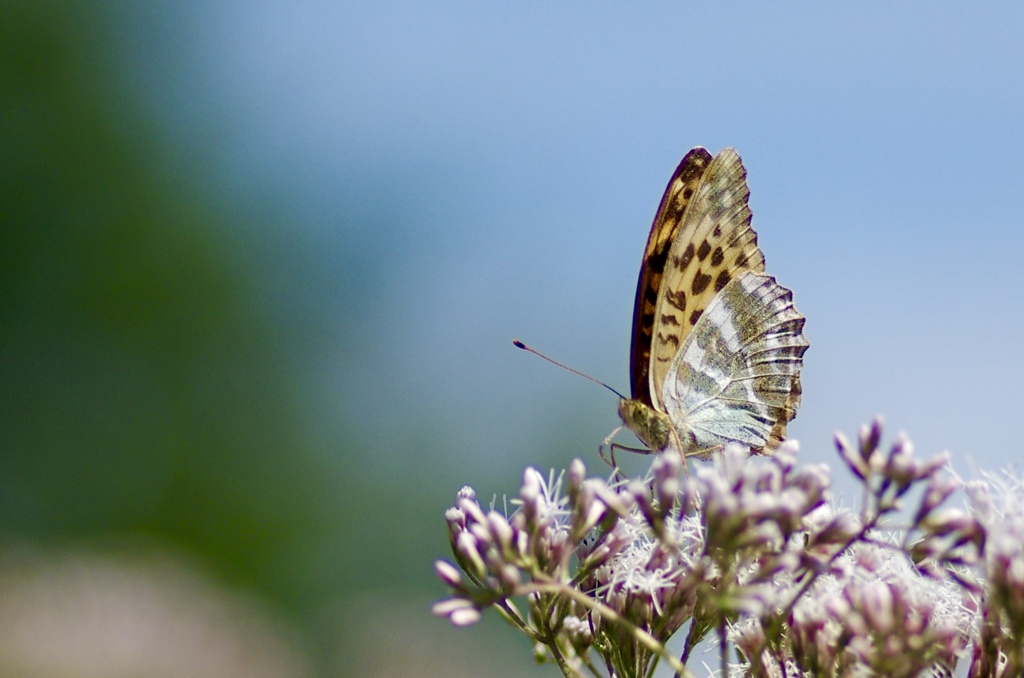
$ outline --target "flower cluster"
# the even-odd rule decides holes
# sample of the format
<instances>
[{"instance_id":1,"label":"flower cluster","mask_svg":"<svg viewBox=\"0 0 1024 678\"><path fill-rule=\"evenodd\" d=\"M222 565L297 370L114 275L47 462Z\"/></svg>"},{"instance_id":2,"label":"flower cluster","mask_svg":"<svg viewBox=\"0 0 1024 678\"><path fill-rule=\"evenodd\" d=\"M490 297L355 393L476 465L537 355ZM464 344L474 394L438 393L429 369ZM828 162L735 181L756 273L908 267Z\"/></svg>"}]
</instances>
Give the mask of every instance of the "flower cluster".
<instances>
[{"instance_id":1,"label":"flower cluster","mask_svg":"<svg viewBox=\"0 0 1024 678\"><path fill-rule=\"evenodd\" d=\"M661 661L683 676L696 644L709 635L718 642L721 672L747 676L950 675L961 656L971 655L971 676L1021 676L1024 629L1024 488L1019 484L969 483L972 511L945 507L959 485L942 474L946 457L918 460L909 441L899 435L886 451L881 445L881 424L863 427L855 444L837 434L838 455L864 487L864 505L855 512L831 504L829 469L818 465L797 466L797 443L786 441L769 457L754 457L738 446L727 447L710 463L687 472L674 452L656 456L644 478L588 478L582 461L576 460L558 477L527 468L513 514L484 509L466 487L446 515L455 562L439 561L435 568L452 593L433 610L459 626L475 623L490 607L534 640L538 657L554 662L565 676L646 676ZM665 643L682 628L688 628L681 656L668 653ZM889 523L902 516L905 522L898 529Z\"/></svg>"},{"instance_id":2,"label":"flower cluster","mask_svg":"<svg viewBox=\"0 0 1024 678\"><path fill-rule=\"evenodd\" d=\"M1001 478L989 475L986 482L978 481L967 484L967 492L971 499L971 507L984 542L982 571L983 593L980 600L980 631L975 642L970 671L971 676L990 676L1001 678L1024 675L1024 483L1021 479L1008 476Z\"/></svg>"}]
</instances>

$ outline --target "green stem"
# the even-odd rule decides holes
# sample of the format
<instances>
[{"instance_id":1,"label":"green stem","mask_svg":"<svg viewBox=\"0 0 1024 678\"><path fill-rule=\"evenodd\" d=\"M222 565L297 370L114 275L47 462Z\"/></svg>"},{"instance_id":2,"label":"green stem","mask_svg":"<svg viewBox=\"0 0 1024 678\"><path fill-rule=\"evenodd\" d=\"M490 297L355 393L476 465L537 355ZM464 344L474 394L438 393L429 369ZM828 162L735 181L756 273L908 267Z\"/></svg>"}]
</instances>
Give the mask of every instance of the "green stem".
<instances>
[{"instance_id":1,"label":"green stem","mask_svg":"<svg viewBox=\"0 0 1024 678\"><path fill-rule=\"evenodd\" d=\"M539 582L522 586L519 593L544 592L559 594L569 597L587 608L597 612L603 620L619 625L631 633L640 643L666 661L676 671L677 675L687 678L695 678L658 640L645 631L637 627L612 609L577 590L565 585L555 582L543 583Z\"/></svg>"}]
</instances>

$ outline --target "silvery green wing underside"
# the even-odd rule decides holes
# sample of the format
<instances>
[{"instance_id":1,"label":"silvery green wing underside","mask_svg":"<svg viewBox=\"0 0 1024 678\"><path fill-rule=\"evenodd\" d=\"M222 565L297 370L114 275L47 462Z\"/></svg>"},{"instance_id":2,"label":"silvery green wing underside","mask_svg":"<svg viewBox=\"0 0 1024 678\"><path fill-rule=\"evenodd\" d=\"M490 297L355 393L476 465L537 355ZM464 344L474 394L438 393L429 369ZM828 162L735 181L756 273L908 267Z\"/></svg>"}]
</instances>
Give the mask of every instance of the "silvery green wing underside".
<instances>
[{"instance_id":1,"label":"silvery green wing underside","mask_svg":"<svg viewBox=\"0 0 1024 678\"><path fill-rule=\"evenodd\" d=\"M794 308L791 291L776 283L774 277L748 272L727 284L707 307L673 360L663 386L663 401L687 455L698 454L734 441L759 450L776 443L771 432L782 429L795 414L800 392L799 376L808 342L803 335L804 317Z\"/></svg>"}]
</instances>

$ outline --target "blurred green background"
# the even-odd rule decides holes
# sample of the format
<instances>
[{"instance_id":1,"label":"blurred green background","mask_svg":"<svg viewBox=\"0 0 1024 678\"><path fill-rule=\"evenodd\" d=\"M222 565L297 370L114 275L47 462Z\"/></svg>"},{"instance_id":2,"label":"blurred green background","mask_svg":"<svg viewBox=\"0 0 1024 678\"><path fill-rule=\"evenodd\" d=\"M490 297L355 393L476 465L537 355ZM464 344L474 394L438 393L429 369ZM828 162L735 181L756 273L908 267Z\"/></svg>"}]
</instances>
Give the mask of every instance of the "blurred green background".
<instances>
[{"instance_id":1,"label":"blurred green background","mask_svg":"<svg viewBox=\"0 0 1024 678\"><path fill-rule=\"evenodd\" d=\"M8 1L0 9L0 676L462 676L553 675L531 666L529 645L490 614L479 627L455 632L428 611L443 592L431 564L448 553L442 513L465 483L483 498L516 491L523 465L562 468L576 455L598 470L596 444L617 424L614 397L512 349L515 335L618 387L624 384L636 272L650 219L671 170L690 146L737 146L750 172L754 221L772 274L790 288L808 319L804 406L790 429L812 460L831 462L830 431L854 428L881 410L928 454L950 446L956 459L992 468L1014 460L1022 320L1016 292L1024 242L1019 213L1024 75L1021 10L1008 4L984 13L952 3L839 7L658 4L328 2L76 3Z\"/></svg>"},{"instance_id":2,"label":"blurred green background","mask_svg":"<svg viewBox=\"0 0 1024 678\"><path fill-rule=\"evenodd\" d=\"M0 271L0 532L4 545L0 637L0 675L384 675L396 667L373 657L405 635L410 615L423 627L431 598L440 594L429 565L444 550L443 508L455 489L368 475L372 435L361 429L357 411L337 409L329 426L312 421L322 385L314 377L328 342L332 359L353 362L374 331L359 323L359 314L375 303L382 244L344 236L329 261L313 242L293 239L285 207L226 204L213 161L198 139L170 140L131 82L125 44L147 26L126 5L32 2L0 4L0 217L3 261ZM429 670L432 647L421 640L422 663L409 662L407 675ZM218 642L247 658L219 664ZM301 304L296 285L309 285L320 299ZM338 274L321 284L315 277L328 266ZM179 636L185 627L200 636L187 643ZM184 657L209 654L208 667ZM163 640L144 640L150 626ZM120 627L137 614L135 630ZM152 27L165 18L151 10ZM223 612L202 611L207 601Z\"/></svg>"}]
</instances>

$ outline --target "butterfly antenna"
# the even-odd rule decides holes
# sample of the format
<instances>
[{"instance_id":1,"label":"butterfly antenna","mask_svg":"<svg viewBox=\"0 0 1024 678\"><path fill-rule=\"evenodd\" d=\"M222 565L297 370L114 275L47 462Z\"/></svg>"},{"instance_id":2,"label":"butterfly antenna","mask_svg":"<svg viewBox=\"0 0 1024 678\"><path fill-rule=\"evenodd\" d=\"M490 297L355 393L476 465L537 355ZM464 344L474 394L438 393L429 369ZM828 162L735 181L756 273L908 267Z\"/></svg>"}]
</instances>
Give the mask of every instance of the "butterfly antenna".
<instances>
[{"instance_id":1,"label":"butterfly antenna","mask_svg":"<svg viewBox=\"0 0 1024 678\"><path fill-rule=\"evenodd\" d=\"M619 396L620 398L625 400L626 398L616 390L607 384L579 371L561 363L536 350L517 339L513 339L513 345L534 354L543 359L557 366L602 386Z\"/></svg>"}]
</instances>

